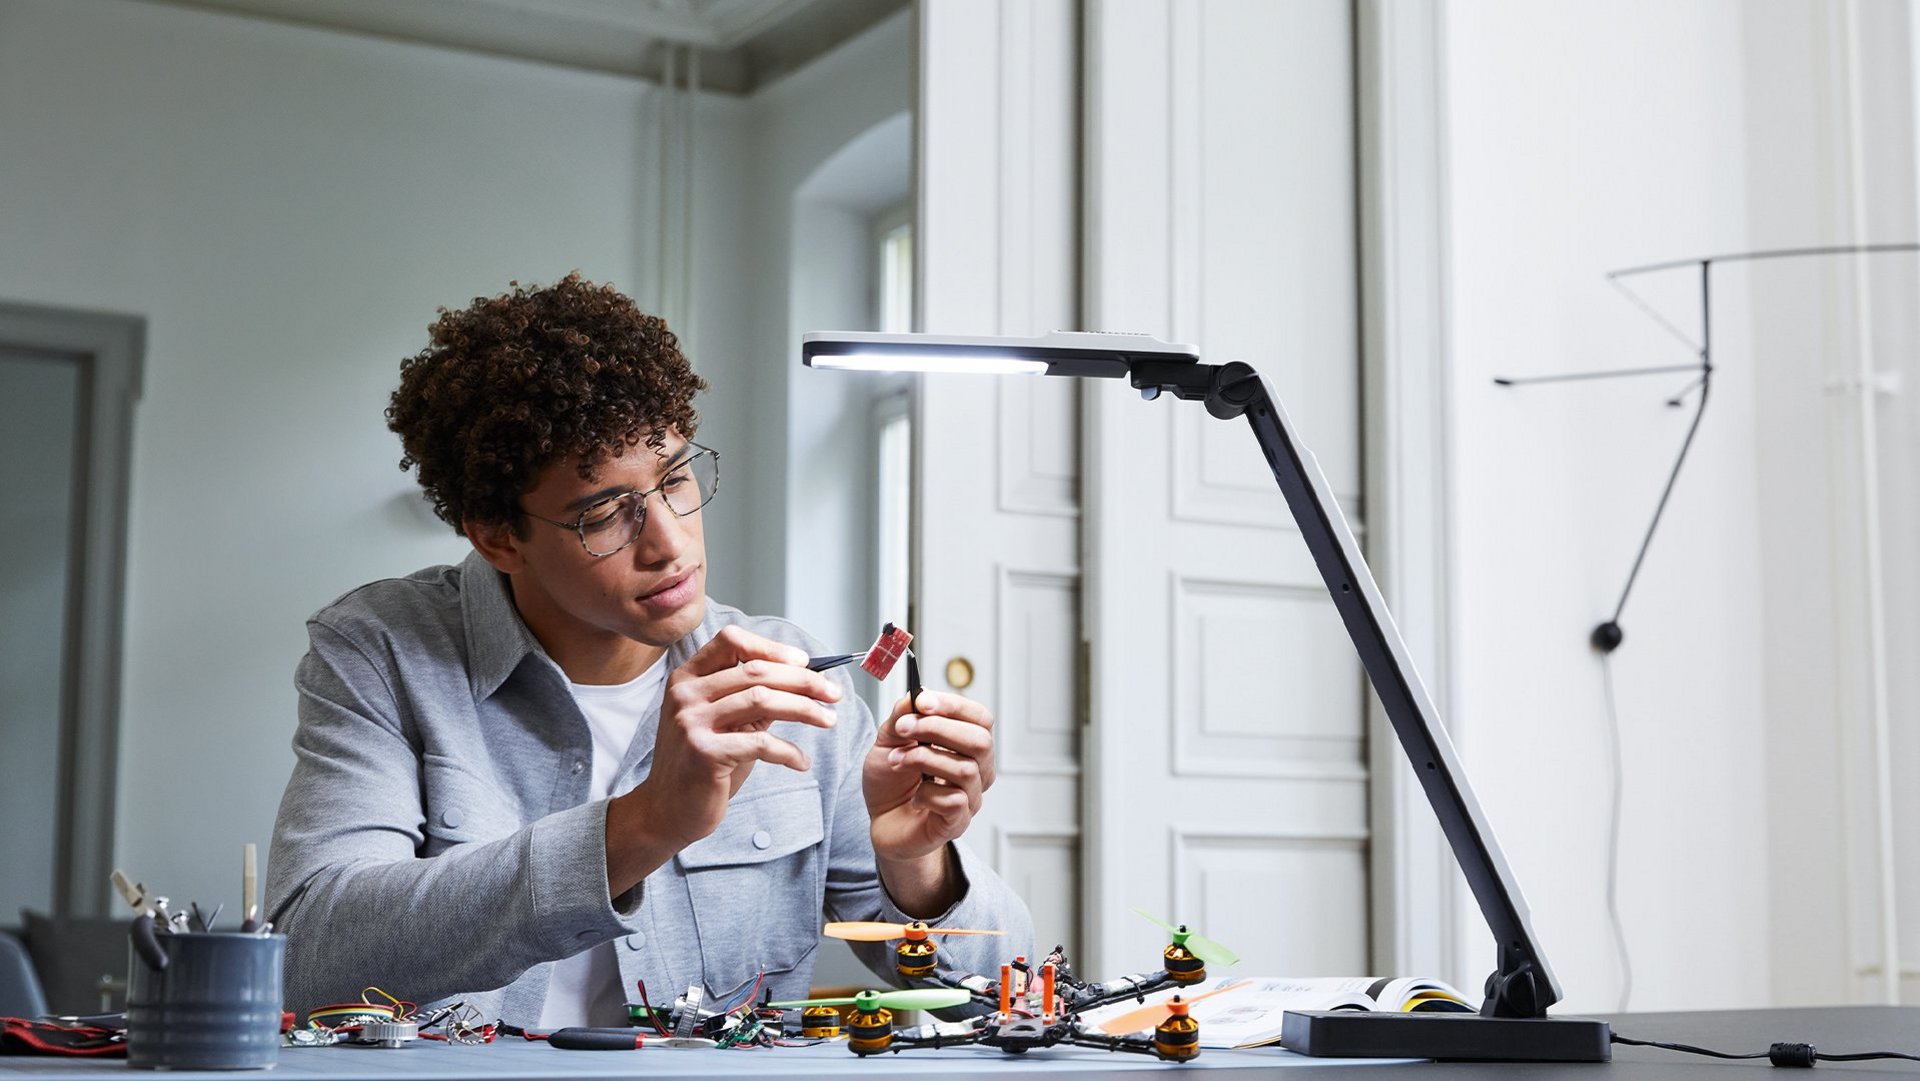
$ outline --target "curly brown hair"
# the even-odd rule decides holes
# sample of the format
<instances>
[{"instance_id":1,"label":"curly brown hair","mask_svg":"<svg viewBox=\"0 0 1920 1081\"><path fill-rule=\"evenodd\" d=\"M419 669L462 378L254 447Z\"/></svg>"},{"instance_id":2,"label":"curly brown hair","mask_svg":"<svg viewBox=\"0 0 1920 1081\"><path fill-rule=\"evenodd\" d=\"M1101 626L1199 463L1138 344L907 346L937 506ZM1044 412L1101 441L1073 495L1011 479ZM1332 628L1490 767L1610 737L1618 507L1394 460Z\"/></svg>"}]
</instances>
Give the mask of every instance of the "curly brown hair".
<instances>
[{"instance_id":1,"label":"curly brown hair","mask_svg":"<svg viewBox=\"0 0 1920 1081\"><path fill-rule=\"evenodd\" d=\"M402 362L401 379L385 412L389 428L400 436L404 452L400 469L414 468L436 515L463 533L462 522L524 525L518 502L548 464L577 454L583 479L593 480L599 465L642 442L659 451L669 428L691 439L699 422L690 399L708 386L692 369L663 319L641 312L631 299L611 287L582 280L576 271L553 285L536 289L513 282L509 294L477 298L464 310L441 309L426 349Z\"/></svg>"}]
</instances>

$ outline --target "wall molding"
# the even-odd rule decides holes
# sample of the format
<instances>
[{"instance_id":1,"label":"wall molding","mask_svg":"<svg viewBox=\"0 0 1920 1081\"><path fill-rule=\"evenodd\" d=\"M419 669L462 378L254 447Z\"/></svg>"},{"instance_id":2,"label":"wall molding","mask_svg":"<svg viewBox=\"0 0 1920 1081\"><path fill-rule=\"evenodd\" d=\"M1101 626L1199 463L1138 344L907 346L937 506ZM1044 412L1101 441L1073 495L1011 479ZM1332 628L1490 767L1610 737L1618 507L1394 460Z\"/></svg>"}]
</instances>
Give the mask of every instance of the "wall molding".
<instances>
[{"instance_id":1,"label":"wall molding","mask_svg":"<svg viewBox=\"0 0 1920 1081\"><path fill-rule=\"evenodd\" d=\"M1449 654L1451 467L1445 60L1446 0L1414 4L1386 0L1357 0L1355 41L1358 96L1364 430L1368 522L1367 557L1417 666L1456 742L1460 736ZM1463 980L1472 969L1461 953L1459 921L1473 905L1461 888L1452 853L1421 790L1408 771L1397 739L1375 701L1369 726L1373 777L1373 954L1380 971L1437 972Z\"/></svg>"}]
</instances>

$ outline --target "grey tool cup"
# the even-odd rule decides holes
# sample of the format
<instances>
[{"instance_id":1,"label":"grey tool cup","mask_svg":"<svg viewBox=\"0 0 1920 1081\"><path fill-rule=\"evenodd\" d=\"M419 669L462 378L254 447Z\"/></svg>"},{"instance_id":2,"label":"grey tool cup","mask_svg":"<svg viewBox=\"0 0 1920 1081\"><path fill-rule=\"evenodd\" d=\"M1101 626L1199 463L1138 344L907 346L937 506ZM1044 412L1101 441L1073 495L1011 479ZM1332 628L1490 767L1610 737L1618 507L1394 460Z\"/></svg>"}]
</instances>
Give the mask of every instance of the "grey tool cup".
<instances>
[{"instance_id":1,"label":"grey tool cup","mask_svg":"<svg viewBox=\"0 0 1920 1081\"><path fill-rule=\"evenodd\" d=\"M202 1069L274 1068L281 1043L282 983L285 936L218 932L153 935L159 952L141 948L137 939L131 954L127 1012L128 1065L137 1068Z\"/></svg>"}]
</instances>

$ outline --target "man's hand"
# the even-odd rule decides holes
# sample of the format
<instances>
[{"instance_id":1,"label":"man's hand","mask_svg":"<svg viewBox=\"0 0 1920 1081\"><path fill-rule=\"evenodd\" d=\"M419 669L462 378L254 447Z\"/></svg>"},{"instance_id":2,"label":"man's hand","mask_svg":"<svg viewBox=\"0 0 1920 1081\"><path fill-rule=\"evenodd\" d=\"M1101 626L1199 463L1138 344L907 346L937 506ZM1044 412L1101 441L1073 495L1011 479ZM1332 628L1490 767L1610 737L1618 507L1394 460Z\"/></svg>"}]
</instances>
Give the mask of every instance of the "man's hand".
<instances>
[{"instance_id":1,"label":"man's hand","mask_svg":"<svg viewBox=\"0 0 1920 1081\"><path fill-rule=\"evenodd\" d=\"M829 729L837 720L833 704L843 696L836 681L807 669L805 651L728 626L668 676L650 773L638 787L612 801L608 813L607 838L610 897L621 895L682 848L712 833L724 819L727 803L759 761L801 771L811 768L802 748L767 731L774 722L791 721Z\"/></svg>"},{"instance_id":2,"label":"man's hand","mask_svg":"<svg viewBox=\"0 0 1920 1081\"><path fill-rule=\"evenodd\" d=\"M883 880L896 903L910 915L937 915L958 899L958 875L947 859L946 846L965 832L995 776L992 714L982 704L960 696L922 691L915 702L900 700L880 728L863 766L863 786L871 822L872 843Z\"/></svg>"}]
</instances>

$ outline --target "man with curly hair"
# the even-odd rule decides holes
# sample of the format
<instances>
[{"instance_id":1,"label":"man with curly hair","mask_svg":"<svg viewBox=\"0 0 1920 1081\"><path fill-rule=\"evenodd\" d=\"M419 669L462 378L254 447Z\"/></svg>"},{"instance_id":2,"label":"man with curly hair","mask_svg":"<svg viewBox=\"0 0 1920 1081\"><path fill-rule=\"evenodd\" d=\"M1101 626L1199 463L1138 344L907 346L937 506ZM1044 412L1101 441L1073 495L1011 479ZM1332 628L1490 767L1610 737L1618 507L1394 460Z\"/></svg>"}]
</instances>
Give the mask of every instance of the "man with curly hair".
<instances>
[{"instance_id":1,"label":"man with curly hair","mask_svg":"<svg viewBox=\"0 0 1920 1081\"><path fill-rule=\"evenodd\" d=\"M286 1003L296 1010L355 999L371 984L423 1003L463 999L485 1016L543 1029L582 1024L620 1025L641 981L663 1000L696 986L712 1003L759 978L777 1000L806 995L822 918L1004 928L1008 938L953 940L949 961L989 972L1006 955L1031 953L1031 920L1021 901L959 841L994 776L992 716L964 697L924 692L876 725L844 673L808 670L821 645L786 620L754 617L706 599L702 509L718 488L718 453L697 443L692 396L704 388L662 320L575 274L548 288L521 288L439 316L426 349L405 361L386 416L437 515L472 542L467 560L361 586L309 621L311 647L297 670L296 766L281 805L271 852L268 915L288 936ZM891 949L857 946L869 967L891 978Z\"/></svg>"}]
</instances>

